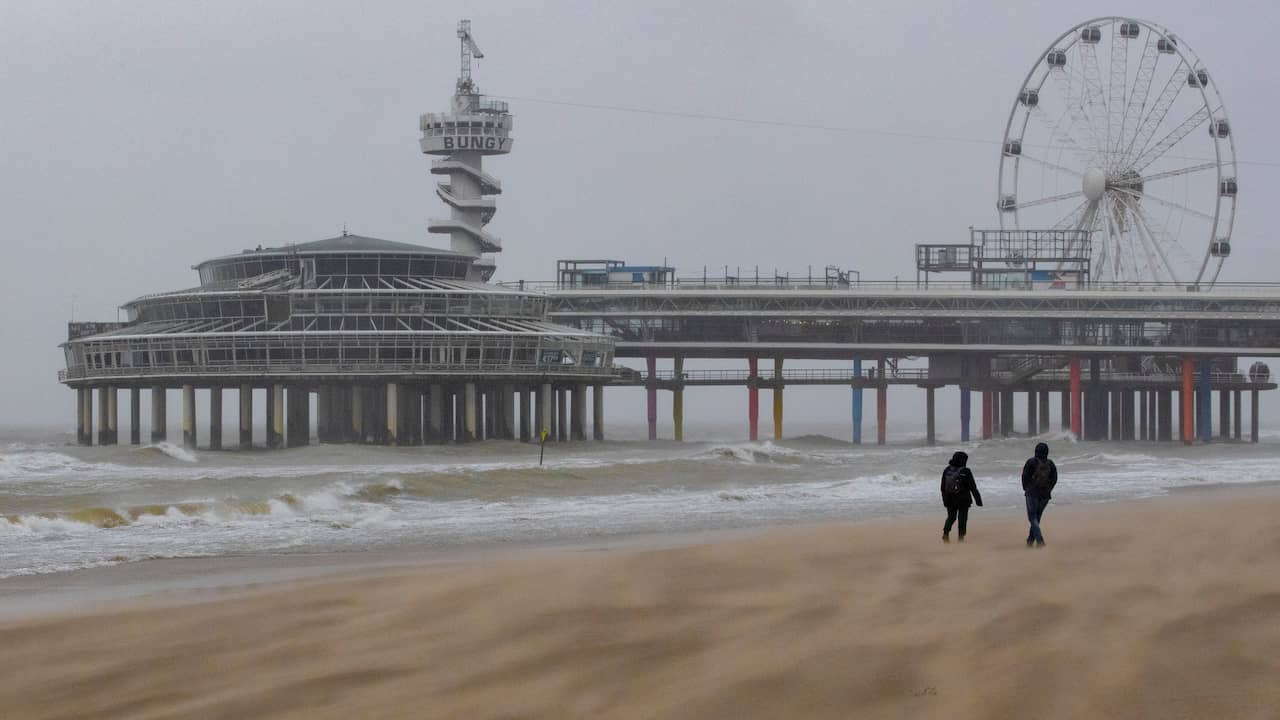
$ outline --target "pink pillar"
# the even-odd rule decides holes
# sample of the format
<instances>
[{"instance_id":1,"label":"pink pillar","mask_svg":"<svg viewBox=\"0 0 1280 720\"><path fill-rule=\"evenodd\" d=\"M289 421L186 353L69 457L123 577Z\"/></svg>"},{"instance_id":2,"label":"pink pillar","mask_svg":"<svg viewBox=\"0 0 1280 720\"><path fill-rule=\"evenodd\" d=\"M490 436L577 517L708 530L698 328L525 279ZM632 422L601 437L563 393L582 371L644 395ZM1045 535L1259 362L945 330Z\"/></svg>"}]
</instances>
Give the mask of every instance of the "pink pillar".
<instances>
[{"instance_id":1,"label":"pink pillar","mask_svg":"<svg viewBox=\"0 0 1280 720\"><path fill-rule=\"evenodd\" d=\"M757 384L758 376L758 358L751 355L748 359L749 369L748 400L749 440L753 442L758 440L759 393Z\"/></svg>"},{"instance_id":2,"label":"pink pillar","mask_svg":"<svg viewBox=\"0 0 1280 720\"><path fill-rule=\"evenodd\" d=\"M652 441L657 439L657 398L656 375L656 356L651 354L646 358L647 368L646 386L647 404L648 439Z\"/></svg>"}]
</instances>

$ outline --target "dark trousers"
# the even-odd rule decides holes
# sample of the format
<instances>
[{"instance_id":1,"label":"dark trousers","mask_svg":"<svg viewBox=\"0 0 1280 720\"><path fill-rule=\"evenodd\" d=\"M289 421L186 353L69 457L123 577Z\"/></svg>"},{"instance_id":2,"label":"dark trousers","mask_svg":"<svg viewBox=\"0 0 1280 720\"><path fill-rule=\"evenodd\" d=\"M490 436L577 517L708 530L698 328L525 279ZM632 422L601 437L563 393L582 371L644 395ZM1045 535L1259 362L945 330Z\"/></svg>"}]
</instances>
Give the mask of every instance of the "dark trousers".
<instances>
[{"instance_id":1,"label":"dark trousers","mask_svg":"<svg viewBox=\"0 0 1280 720\"><path fill-rule=\"evenodd\" d=\"M1028 543L1035 542L1043 543L1044 539L1041 531L1040 524L1042 515L1049 502L1049 498L1043 498L1032 495L1025 495L1026 503L1027 515L1029 523L1029 534L1027 540Z\"/></svg>"},{"instance_id":2,"label":"dark trousers","mask_svg":"<svg viewBox=\"0 0 1280 720\"><path fill-rule=\"evenodd\" d=\"M947 507L947 518L944 527L944 534L949 534L954 523L958 520L959 524L958 531L959 537L963 538L966 534L967 528L967 519L969 507Z\"/></svg>"}]
</instances>

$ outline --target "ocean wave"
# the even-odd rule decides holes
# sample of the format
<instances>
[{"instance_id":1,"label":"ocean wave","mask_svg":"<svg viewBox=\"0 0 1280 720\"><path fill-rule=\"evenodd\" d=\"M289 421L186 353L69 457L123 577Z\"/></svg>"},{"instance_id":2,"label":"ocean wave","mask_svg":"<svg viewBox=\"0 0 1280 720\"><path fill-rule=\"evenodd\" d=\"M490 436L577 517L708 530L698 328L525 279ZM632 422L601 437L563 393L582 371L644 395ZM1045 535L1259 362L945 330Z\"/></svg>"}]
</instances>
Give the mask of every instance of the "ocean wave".
<instances>
[{"instance_id":1,"label":"ocean wave","mask_svg":"<svg viewBox=\"0 0 1280 720\"><path fill-rule=\"evenodd\" d=\"M152 445L141 446L135 449L133 452L144 455L161 455L188 463L197 463L198 459L195 453L183 447L167 442L163 442Z\"/></svg>"}]
</instances>

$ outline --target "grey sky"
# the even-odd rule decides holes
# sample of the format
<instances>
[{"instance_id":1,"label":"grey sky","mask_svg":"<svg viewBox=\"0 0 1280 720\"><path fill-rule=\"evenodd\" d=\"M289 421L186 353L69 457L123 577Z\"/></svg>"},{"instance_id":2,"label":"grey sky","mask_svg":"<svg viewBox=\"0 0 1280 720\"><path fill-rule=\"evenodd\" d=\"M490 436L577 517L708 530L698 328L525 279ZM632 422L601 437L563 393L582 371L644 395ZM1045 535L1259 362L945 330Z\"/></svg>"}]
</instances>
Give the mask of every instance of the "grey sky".
<instances>
[{"instance_id":1,"label":"grey sky","mask_svg":"<svg viewBox=\"0 0 1280 720\"><path fill-rule=\"evenodd\" d=\"M1025 73L1051 39L1078 21L1122 10L1174 29L1206 61L1227 103L1240 159L1280 162L1272 139L1280 103L1272 57L1279 10L1272 3L1136 2L903 3L555 2L201 3L157 2L0 3L0 215L5 229L4 422L70 423L74 398L54 380L67 318L114 319L117 305L138 294L195 285L192 263L254 245L310 241L341 231L442 246L448 238L426 236L426 218L443 213L417 145L417 115L446 108L457 72L456 20L468 16L485 54L475 76L485 94L629 106L985 140L988 144L895 138L591 110L514 100L516 150L486 166L505 183L491 229L505 241L497 279L548 279L557 257L608 256L642 263L667 258L685 273L726 264L798 271L831 263L859 269L865 278L911 277L914 242L963 241L968 225L993 225L998 148L1009 106ZM1274 280L1272 240L1280 166L1241 166L1241 205L1225 280Z\"/></svg>"}]
</instances>

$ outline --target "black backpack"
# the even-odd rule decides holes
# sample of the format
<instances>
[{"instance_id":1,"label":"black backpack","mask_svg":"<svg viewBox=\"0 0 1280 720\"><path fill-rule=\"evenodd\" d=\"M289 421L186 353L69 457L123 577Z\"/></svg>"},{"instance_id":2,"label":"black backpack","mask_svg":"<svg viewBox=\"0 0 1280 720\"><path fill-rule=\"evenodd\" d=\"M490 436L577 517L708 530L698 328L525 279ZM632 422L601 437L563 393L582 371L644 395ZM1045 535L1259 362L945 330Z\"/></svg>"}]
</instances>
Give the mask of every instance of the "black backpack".
<instances>
[{"instance_id":1,"label":"black backpack","mask_svg":"<svg viewBox=\"0 0 1280 720\"><path fill-rule=\"evenodd\" d=\"M1051 466L1050 461L1046 459L1038 459L1037 466L1033 473L1031 487L1035 490L1042 493L1046 493L1050 492L1052 479Z\"/></svg>"},{"instance_id":2,"label":"black backpack","mask_svg":"<svg viewBox=\"0 0 1280 720\"><path fill-rule=\"evenodd\" d=\"M943 476L943 485L946 496L953 499L961 499L967 494L968 489L963 480L962 468L949 465L944 471Z\"/></svg>"}]
</instances>

